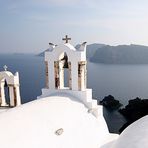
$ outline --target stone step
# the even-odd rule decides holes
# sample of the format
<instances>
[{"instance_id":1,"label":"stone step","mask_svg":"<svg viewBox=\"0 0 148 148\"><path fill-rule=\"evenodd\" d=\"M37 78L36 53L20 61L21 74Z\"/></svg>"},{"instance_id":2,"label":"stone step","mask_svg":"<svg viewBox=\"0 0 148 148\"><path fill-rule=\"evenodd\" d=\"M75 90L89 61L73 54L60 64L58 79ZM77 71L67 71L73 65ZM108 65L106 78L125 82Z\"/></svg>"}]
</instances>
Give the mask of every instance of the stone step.
<instances>
[{"instance_id":1,"label":"stone step","mask_svg":"<svg viewBox=\"0 0 148 148\"><path fill-rule=\"evenodd\" d=\"M98 104L97 106L97 100L91 100L91 102L87 102L87 105L90 109L97 108Z\"/></svg>"}]
</instances>

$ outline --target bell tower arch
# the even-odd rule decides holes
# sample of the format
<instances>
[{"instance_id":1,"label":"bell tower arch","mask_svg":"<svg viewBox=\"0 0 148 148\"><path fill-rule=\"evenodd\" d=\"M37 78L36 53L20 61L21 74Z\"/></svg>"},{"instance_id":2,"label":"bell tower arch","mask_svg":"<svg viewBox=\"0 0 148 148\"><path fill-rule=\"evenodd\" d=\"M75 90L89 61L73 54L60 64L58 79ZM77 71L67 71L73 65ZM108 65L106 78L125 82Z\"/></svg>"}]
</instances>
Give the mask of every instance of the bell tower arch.
<instances>
[{"instance_id":1,"label":"bell tower arch","mask_svg":"<svg viewBox=\"0 0 148 148\"><path fill-rule=\"evenodd\" d=\"M60 54L59 59L58 61L54 61L54 69L55 79L54 77L55 81L55 88L58 89L62 89L66 88L68 89L72 89L71 86L71 63L72 62L68 61L68 56L66 52L64 52ZM68 84L67 88L65 84L65 79L67 79L68 83ZM65 71L67 70L68 71L67 75L65 75Z\"/></svg>"},{"instance_id":2,"label":"bell tower arch","mask_svg":"<svg viewBox=\"0 0 148 148\"><path fill-rule=\"evenodd\" d=\"M83 47L81 50L79 49L74 48L71 44L70 45L66 39L66 43L55 47L56 48L51 47L49 48L53 48L52 50L50 49L48 53L47 51L45 54L45 58L46 76L46 88L53 89L68 89L76 91L81 91L86 89L86 62L86 45L83 45ZM68 69L68 77L67 75L68 83L68 87L65 87L64 84L64 69Z\"/></svg>"}]
</instances>

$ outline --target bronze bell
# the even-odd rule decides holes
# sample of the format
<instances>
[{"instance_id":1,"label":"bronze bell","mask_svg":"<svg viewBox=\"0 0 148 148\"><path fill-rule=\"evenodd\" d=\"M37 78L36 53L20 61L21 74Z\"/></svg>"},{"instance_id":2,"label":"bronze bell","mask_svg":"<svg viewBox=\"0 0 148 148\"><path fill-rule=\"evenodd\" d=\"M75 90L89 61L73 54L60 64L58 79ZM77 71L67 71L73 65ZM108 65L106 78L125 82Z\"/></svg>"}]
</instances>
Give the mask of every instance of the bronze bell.
<instances>
[{"instance_id":1,"label":"bronze bell","mask_svg":"<svg viewBox=\"0 0 148 148\"><path fill-rule=\"evenodd\" d=\"M63 67L64 68L68 68L68 58L66 54L65 53L63 59L60 60L64 62Z\"/></svg>"}]
</instances>

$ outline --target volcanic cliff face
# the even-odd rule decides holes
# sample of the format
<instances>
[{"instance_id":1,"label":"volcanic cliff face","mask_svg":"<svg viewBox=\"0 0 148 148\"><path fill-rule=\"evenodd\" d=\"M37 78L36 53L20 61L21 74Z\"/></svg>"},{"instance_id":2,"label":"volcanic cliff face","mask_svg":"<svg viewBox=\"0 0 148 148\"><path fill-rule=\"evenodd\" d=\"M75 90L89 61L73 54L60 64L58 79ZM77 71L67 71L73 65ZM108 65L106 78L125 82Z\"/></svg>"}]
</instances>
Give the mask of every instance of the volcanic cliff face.
<instances>
[{"instance_id":1,"label":"volcanic cliff face","mask_svg":"<svg viewBox=\"0 0 148 148\"><path fill-rule=\"evenodd\" d=\"M107 45L97 49L93 56L90 59L91 62L99 63L112 64L148 64L148 47L146 46L136 45L130 44L132 45L127 45L111 46Z\"/></svg>"}]
</instances>

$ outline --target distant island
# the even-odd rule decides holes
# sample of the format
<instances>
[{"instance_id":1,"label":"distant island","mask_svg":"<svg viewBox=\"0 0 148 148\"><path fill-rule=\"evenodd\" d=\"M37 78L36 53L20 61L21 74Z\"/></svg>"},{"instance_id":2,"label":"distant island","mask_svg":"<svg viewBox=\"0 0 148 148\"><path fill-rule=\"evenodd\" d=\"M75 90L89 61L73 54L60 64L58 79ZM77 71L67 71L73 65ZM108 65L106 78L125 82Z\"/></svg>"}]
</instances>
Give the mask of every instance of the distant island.
<instances>
[{"instance_id":1,"label":"distant island","mask_svg":"<svg viewBox=\"0 0 148 148\"><path fill-rule=\"evenodd\" d=\"M111 46L107 45L100 48L96 50L96 51L92 57L91 56L90 61L96 63L113 64L148 64L148 46L135 45L131 44L132 45L127 45Z\"/></svg>"},{"instance_id":2,"label":"distant island","mask_svg":"<svg viewBox=\"0 0 148 148\"><path fill-rule=\"evenodd\" d=\"M129 45L124 45L112 46L103 44L95 43L93 44L88 45L86 50L87 57L89 61L94 63L111 64L148 64L148 46L137 45L133 44ZM44 56L44 52L48 50L44 50L44 51L38 54L38 56ZM76 48L77 48L81 45L77 45Z\"/></svg>"}]
</instances>

